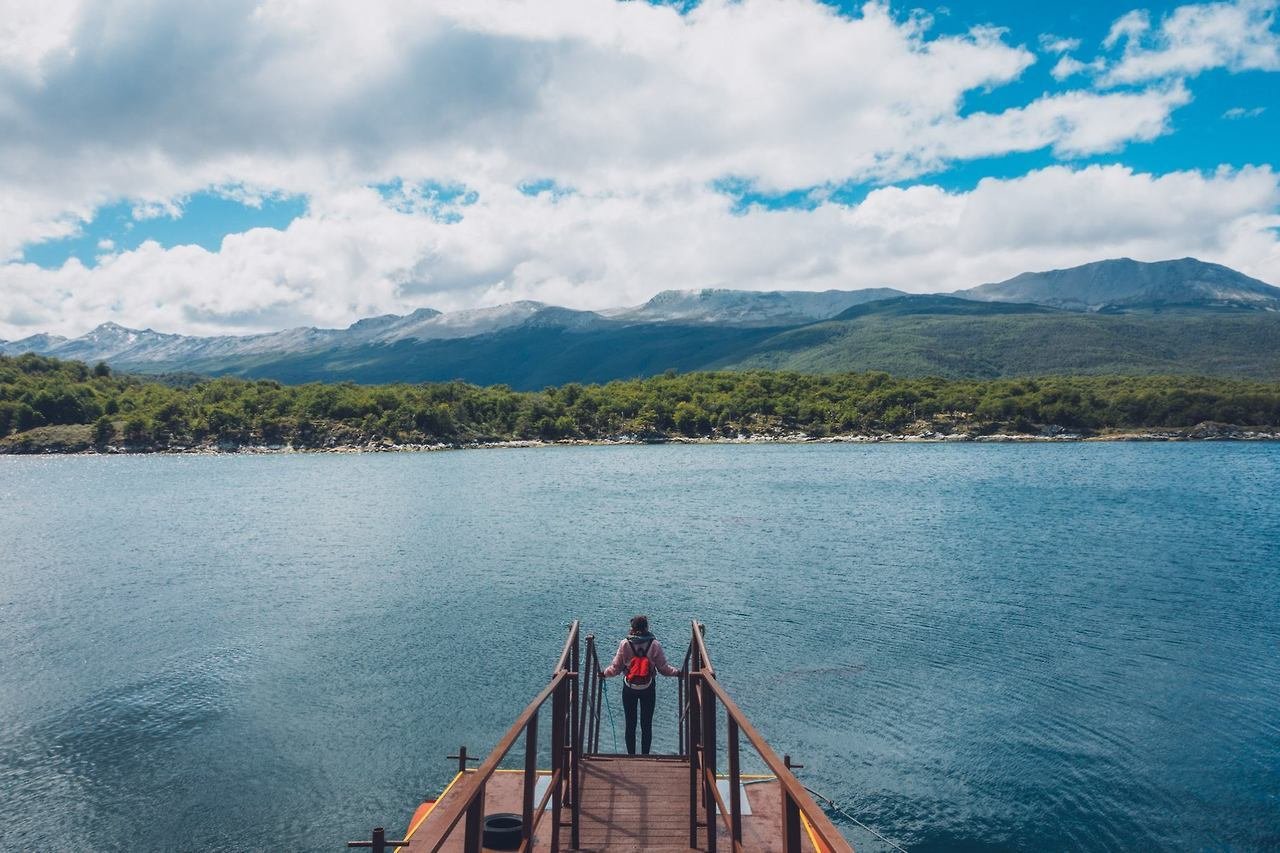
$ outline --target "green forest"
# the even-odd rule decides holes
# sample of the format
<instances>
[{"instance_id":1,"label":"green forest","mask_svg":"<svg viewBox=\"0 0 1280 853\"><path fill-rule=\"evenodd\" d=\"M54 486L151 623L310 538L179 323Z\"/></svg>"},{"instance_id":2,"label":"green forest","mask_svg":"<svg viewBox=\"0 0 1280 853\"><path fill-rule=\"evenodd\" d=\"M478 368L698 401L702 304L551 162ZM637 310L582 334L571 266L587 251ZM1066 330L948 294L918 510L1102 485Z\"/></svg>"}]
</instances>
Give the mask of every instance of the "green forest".
<instances>
[{"instance_id":1,"label":"green forest","mask_svg":"<svg viewBox=\"0 0 1280 853\"><path fill-rule=\"evenodd\" d=\"M838 435L1071 432L1087 435L1119 430L1189 427L1206 421L1265 428L1280 425L1280 383L1170 376L1071 376L984 380L894 377L882 372L817 375L762 370L684 373L591 385L572 383L536 391L516 391L501 385L482 387L457 381L419 384L359 385L353 383L286 385L274 381L188 376L144 377L113 374L110 368L31 355L0 357L0 449L22 452L116 448L162 450L218 445L285 446L308 448L356 444L462 444L517 440L766 436L801 433L815 437Z\"/></svg>"}]
</instances>

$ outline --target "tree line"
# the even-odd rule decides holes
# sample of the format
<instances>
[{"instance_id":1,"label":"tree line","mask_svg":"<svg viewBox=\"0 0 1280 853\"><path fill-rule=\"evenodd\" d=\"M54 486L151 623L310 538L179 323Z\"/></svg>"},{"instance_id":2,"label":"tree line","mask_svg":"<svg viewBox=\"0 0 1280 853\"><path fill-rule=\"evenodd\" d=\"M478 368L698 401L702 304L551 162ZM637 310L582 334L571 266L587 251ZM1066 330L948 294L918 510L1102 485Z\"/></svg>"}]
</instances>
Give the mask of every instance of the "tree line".
<instances>
[{"instance_id":1,"label":"tree line","mask_svg":"<svg viewBox=\"0 0 1280 853\"><path fill-rule=\"evenodd\" d=\"M456 443L530 439L764 435L798 431L813 436L915 432L1034 432L1050 427L1083 432L1124 429L1188 427L1206 421L1269 427L1280 425L1280 383L1172 376L1068 376L986 380L895 377L879 372L820 375L769 371L674 373L596 385L571 383L538 391L516 391L501 385L482 387L460 382L378 385L319 383L290 386L266 379L116 376L105 363L94 366L28 354L0 359L0 438L46 426L81 425L92 427L92 442L159 449L210 442L318 447L337 442Z\"/></svg>"}]
</instances>

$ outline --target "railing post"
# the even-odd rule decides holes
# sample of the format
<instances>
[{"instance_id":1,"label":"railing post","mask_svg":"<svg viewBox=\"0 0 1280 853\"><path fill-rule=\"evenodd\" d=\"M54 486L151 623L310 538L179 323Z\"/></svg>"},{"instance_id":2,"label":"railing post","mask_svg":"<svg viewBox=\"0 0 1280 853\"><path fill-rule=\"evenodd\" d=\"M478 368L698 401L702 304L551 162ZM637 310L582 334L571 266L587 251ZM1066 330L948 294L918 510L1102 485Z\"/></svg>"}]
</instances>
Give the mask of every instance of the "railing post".
<instances>
[{"instance_id":1,"label":"railing post","mask_svg":"<svg viewBox=\"0 0 1280 853\"><path fill-rule=\"evenodd\" d=\"M733 841L740 844L742 840L742 817L740 787L741 783L739 744L739 729L737 721L731 714L727 714L727 729L730 797L731 831Z\"/></svg>"},{"instance_id":2,"label":"railing post","mask_svg":"<svg viewBox=\"0 0 1280 853\"><path fill-rule=\"evenodd\" d=\"M700 729L699 721L700 717L696 699L697 682L699 677L692 669L694 661L690 660L691 670L688 674L688 690L689 702L686 726L688 744L687 749L689 764L689 808L690 848L698 848L698 797L701 787L698 783L700 750L698 740Z\"/></svg>"},{"instance_id":3,"label":"railing post","mask_svg":"<svg viewBox=\"0 0 1280 853\"><path fill-rule=\"evenodd\" d=\"M801 831L799 806L791 796L784 785L782 791L783 825L784 830L783 847L784 853L800 853L801 847ZM792 768L790 754L784 754L783 762L788 771Z\"/></svg>"},{"instance_id":4,"label":"railing post","mask_svg":"<svg viewBox=\"0 0 1280 853\"><path fill-rule=\"evenodd\" d=\"M534 807L537 773L537 751L538 719L539 713L535 711L526 726L526 736L522 799L522 836L528 850L533 849L533 837Z\"/></svg>"},{"instance_id":5,"label":"railing post","mask_svg":"<svg viewBox=\"0 0 1280 853\"><path fill-rule=\"evenodd\" d=\"M465 773L467 769L467 763L478 761L479 759L468 755L465 745L461 745L457 754L445 757L458 760L458 773Z\"/></svg>"},{"instance_id":6,"label":"railing post","mask_svg":"<svg viewBox=\"0 0 1280 853\"><path fill-rule=\"evenodd\" d=\"M685 702L685 684L687 677L688 654L686 656L685 665L686 671L677 678L678 693L677 710L678 717L677 722L678 750L681 755L686 754L685 731L685 725L687 712Z\"/></svg>"},{"instance_id":7,"label":"railing post","mask_svg":"<svg viewBox=\"0 0 1280 853\"><path fill-rule=\"evenodd\" d=\"M698 634L699 645L702 651L706 651L705 646L705 641L706 627L705 623L696 623L696 627ZM700 667L704 669L710 670L714 678L714 669L709 658L700 660Z\"/></svg>"},{"instance_id":8,"label":"railing post","mask_svg":"<svg viewBox=\"0 0 1280 853\"><path fill-rule=\"evenodd\" d=\"M464 841L464 853L481 853L482 848L485 800L485 783L481 781L467 809L465 820Z\"/></svg>"},{"instance_id":9,"label":"railing post","mask_svg":"<svg viewBox=\"0 0 1280 853\"><path fill-rule=\"evenodd\" d=\"M596 697L592 738L592 753L598 753L599 749L601 720L603 713L603 699L604 683L602 678L597 677L595 684ZM594 662L598 666L598 659Z\"/></svg>"},{"instance_id":10,"label":"railing post","mask_svg":"<svg viewBox=\"0 0 1280 853\"><path fill-rule=\"evenodd\" d=\"M394 841L388 841L385 837L385 831L383 827L377 827L373 829L370 841L348 842L347 848L368 848L374 853L387 853L387 848L395 849L409 844L408 840Z\"/></svg>"},{"instance_id":11,"label":"railing post","mask_svg":"<svg viewBox=\"0 0 1280 853\"><path fill-rule=\"evenodd\" d=\"M700 767L701 749L700 745L701 727L700 722L701 718L698 686L701 675L701 659L697 649L696 635L697 621L691 623L691 639L687 655L686 694L688 705L685 725L686 733L687 753L689 764L689 814L690 848L698 848L698 799L703 787L700 783Z\"/></svg>"},{"instance_id":12,"label":"railing post","mask_svg":"<svg viewBox=\"0 0 1280 853\"><path fill-rule=\"evenodd\" d=\"M577 850L580 846L580 798L579 793L582 722L580 716L582 678L581 663L581 641L576 630L571 654L570 697L570 776L569 780L571 813L570 849Z\"/></svg>"},{"instance_id":13,"label":"railing post","mask_svg":"<svg viewBox=\"0 0 1280 853\"><path fill-rule=\"evenodd\" d=\"M565 682L561 681L554 690L552 696L552 725L551 748L552 781L551 816L552 821L550 847L551 853L558 853L560 849L560 827L562 807L562 796L565 779L564 766L565 762L564 745L566 705L564 692ZM555 772L560 770L558 780Z\"/></svg>"},{"instance_id":14,"label":"railing post","mask_svg":"<svg viewBox=\"0 0 1280 853\"><path fill-rule=\"evenodd\" d=\"M586 645L583 665L577 668L581 692L578 740L576 745L580 754L589 754L592 724L591 710L595 691L594 679L595 675L594 657L593 653L594 635L588 635L586 639Z\"/></svg>"},{"instance_id":15,"label":"railing post","mask_svg":"<svg viewBox=\"0 0 1280 853\"><path fill-rule=\"evenodd\" d=\"M716 730L717 726L716 697L708 681L711 676L704 674L700 680L702 701L702 735L703 767L702 771L706 817L706 853L716 853L718 828L715 777L717 763L716 748Z\"/></svg>"}]
</instances>

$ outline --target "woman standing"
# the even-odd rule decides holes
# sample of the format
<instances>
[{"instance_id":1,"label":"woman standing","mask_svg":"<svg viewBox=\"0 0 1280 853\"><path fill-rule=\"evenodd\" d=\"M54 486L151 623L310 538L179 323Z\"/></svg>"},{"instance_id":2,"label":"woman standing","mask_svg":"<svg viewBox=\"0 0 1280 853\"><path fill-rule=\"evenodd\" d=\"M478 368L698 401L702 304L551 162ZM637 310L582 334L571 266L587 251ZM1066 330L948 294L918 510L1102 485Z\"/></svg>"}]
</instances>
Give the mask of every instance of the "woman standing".
<instances>
[{"instance_id":1,"label":"woman standing","mask_svg":"<svg viewBox=\"0 0 1280 853\"><path fill-rule=\"evenodd\" d=\"M626 746L629 754L636 755L636 737L637 717L640 723L642 754L649 755L652 738L652 721L656 699L654 672L667 676L678 676L681 671L669 664L659 641L649 632L648 619L643 614L631 618L629 635L621 641L614 659L601 674L605 679L625 672L622 696L626 726Z\"/></svg>"}]
</instances>

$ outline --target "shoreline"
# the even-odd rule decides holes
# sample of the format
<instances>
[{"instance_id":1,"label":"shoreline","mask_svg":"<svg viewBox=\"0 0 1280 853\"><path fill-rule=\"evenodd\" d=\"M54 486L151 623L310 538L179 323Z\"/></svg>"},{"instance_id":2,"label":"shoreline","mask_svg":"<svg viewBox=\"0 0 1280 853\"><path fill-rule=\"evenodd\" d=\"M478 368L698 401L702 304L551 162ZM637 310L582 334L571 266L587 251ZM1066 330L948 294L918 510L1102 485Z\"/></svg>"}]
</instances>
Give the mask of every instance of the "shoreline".
<instances>
[{"instance_id":1,"label":"shoreline","mask_svg":"<svg viewBox=\"0 0 1280 853\"><path fill-rule=\"evenodd\" d=\"M1063 433L1056 434L998 433L989 434L889 433L865 435L812 436L802 433L725 436L671 436L653 437L625 436L590 439L526 439L441 443L398 443L385 439L374 439L361 443L346 442L316 447L300 447L284 444L234 444L225 442L162 448L142 448L111 444L106 447L25 447L20 445L0 446L0 455L29 456L204 455L208 456L308 454L419 453L466 450L528 449L563 447L665 445L832 444L1041 444L1117 442L1237 442L1280 441L1280 429L1248 428L1215 424L1201 424L1190 428L1117 431L1099 434Z\"/></svg>"}]
</instances>

